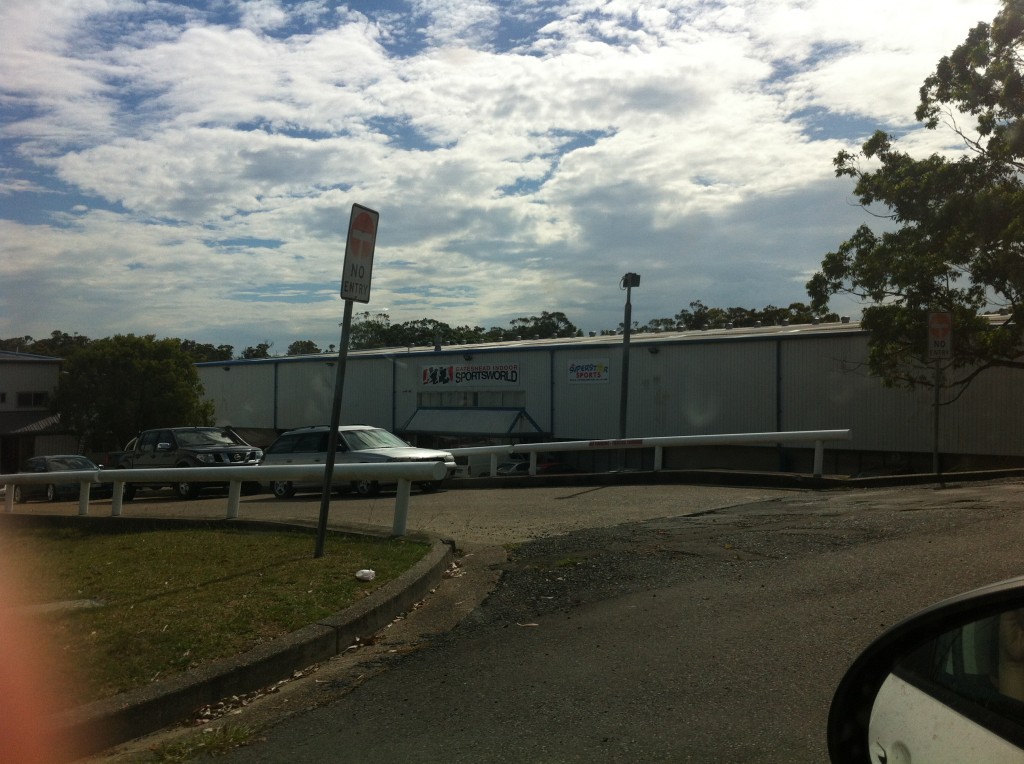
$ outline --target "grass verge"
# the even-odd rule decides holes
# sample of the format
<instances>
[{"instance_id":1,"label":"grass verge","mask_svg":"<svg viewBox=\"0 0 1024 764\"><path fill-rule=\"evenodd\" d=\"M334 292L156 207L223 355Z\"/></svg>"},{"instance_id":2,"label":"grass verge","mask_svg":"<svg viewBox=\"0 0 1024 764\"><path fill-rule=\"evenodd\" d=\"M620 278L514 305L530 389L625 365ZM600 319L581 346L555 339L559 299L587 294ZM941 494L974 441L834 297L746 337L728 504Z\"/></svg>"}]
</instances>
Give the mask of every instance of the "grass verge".
<instances>
[{"instance_id":1,"label":"grass verge","mask_svg":"<svg viewBox=\"0 0 1024 764\"><path fill-rule=\"evenodd\" d=\"M51 646L66 666L75 667L81 688L74 702L85 702L132 689L219 658L235 655L342 610L407 570L426 554L428 545L402 540L331 536L323 557L313 558L314 536L297 532L261 532L221 529L152 530L114 533L74 527L5 530L0 549L6 559L21 559L35 603L66 603L42 616ZM357 580L353 574L363 568L373 569L377 576L371 584Z\"/></svg>"}]
</instances>

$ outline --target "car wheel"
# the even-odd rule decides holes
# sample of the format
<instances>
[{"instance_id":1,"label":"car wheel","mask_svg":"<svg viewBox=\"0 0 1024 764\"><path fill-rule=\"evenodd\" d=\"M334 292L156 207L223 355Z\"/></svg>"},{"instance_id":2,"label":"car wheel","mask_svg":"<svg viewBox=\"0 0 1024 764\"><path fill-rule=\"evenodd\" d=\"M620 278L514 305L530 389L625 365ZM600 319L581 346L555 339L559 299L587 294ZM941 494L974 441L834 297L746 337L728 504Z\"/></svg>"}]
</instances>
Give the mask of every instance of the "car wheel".
<instances>
[{"instance_id":1,"label":"car wheel","mask_svg":"<svg viewBox=\"0 0 1024 764\"><path fill-rule=\"evenodd\" d=\"M271 484L272 492L277 499L288 499L294 496L295 492L294 485L290 482L282 481L280 482L274 482Z\"/></svg>"},{"instance_id":2,"label":"car wheel","mask_svg":"<svg viewBox=\"0 0 1024 764\"><path fill-rule=\"evenodd\" d=\"M51 484L46 485L46 491L45 495L48 502L53 502L57 500L57 491L55 485Z\"/></svg>"},{"instance_id":3,"label":"car wheel","mask_svg":"<svg viewBox=\"0 0 1024 764\"><path fill-rule=\"evenodd\" d=\"M431 493L435 492L440 489L441 485L440 481L426 481L418 484L420 491L424 493Z\"/></svg>"},{"instance_id":4,"label":"car wheel","mask_svg":"<svg viewBox=\"0 0 1024 764\"><path fill-rule=\"evenodd\" d=\"M124 501L131 502L135 497L137 489L134 484L127 483L123 485L122 500Z\"/></svg>"},{"instance_id":5,"label":"car wheel","mask_svg":"<svg viewBox=\"0 0 1024 764\"><path fill-rule=\"evenodd\" d=\"M14 491L14 501L17 503L25 503L26 499L21 486L15 486Z\"/></svg>"},{"instance_id":6,"label":"car wheel","mask_svg":"<svg viewBox=\"0 0 1024 764\"><path fill-rule=\"evenodd\" d=\"M353 488L358 495L364 497L376 496L380 491L380 484L376 481L365 480L361 481L355 481L353 484Z\"/></svg>"},{"instance_id":7,"label":"car wheel","mask_svg":"<svg viewBox=\"0 0 1024 764\"><path fill-rule=\"evenodd\" d=\"M198 484L183 482L174 483L174 491L178 498L185 500L193 499L197 497L199 494L200 489Z\"/></svg>"}]
</instances>

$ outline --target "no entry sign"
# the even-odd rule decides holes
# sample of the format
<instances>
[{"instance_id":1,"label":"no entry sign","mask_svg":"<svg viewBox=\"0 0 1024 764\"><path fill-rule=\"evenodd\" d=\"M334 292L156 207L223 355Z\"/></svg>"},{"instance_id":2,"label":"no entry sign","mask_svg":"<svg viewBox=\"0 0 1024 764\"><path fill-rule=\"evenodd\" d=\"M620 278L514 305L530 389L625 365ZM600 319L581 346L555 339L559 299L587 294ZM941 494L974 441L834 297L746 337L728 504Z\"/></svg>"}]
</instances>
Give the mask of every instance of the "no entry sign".
<instances>
[{"instance_id":1,"label":"no entry sign","mask_svg":"<svg viewBox=\"0 0 1024 764\"><path fill-rule=\"evenodd\" d=\"M928 318L928 355L930 359L943 359L952 357L952 314L948 312L930 312Z\"/></svg>"},{"instance_id":2,"label":"no entry sign","mask_svg":"<svg viewBox=\"0 0 1024 764\"><path fill-rule=\"evenodd\" d=\"M378 212L354 203L351 213L345 252L340 294L342 299L365 303L369 302L375 242L379 218Z\"/></svg>"}]
</instances>

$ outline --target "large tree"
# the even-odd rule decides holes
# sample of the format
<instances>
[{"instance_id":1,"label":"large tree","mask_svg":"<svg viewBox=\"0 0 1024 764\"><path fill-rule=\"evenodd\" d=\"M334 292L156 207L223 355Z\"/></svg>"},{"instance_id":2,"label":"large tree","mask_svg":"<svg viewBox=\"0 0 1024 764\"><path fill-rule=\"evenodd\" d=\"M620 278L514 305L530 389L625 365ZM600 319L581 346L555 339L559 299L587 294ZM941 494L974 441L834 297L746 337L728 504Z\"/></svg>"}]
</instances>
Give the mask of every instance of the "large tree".
<instances>
[{"instance_id":1,"label":"large tree","mask_svg":"<svg viewBox=\"0 0 1024 764\"><path fill-rule=\"evenodd\" d=\"M140 430L153 427L212 424L214 411L212 402L204 400L203 389L191 355L176 338L156 340L153 335L139 336L128 334L94 341L66 356L54 404L62 422L83 439L87 450L100 451L120 448Z\"/></svg>"},{"instance_id":2,"label":"large tree","mask_svg":"<svg viewBox=\"0 0 1024 764\"><path fill-rule=\"evenodd\" d=\"M291 343L287 350L287 355L292 356L314 354L318 354L322 352L318 345L313 340L298 340Z\"/></svg>"},{"instance_id":3,"label":"large tree","mask_svg":"<svg viewBox=\"0 0 1024 764\"><path fill-rule=\"evenodd\" d=\"M987 367L1024 367L1021 341L1024 328L1024 128L1024 81L1020 56L1024 43L1024 2L1005 0L993 23L979 23L951 55L944 57L922 86L915 118L929 129L947 128L962 139L964 151L953 157L935 154L919 160L897 149L894 137L877 131L857 153L841 151L834 161L837 176L853 178L859 203L890 222L880 234L865 225L823 259L821 270L807 285L815 309L827 305L830 296L844 292L866 301L861 324L871 332L869 366L889 385L932 384L933 374L927 352L927 315L934 310L953 314L953 358L943 362L947 385L961 391ZM980 314L997 309L1010 317L997 330Z\"/></svg>"}]
</instances>

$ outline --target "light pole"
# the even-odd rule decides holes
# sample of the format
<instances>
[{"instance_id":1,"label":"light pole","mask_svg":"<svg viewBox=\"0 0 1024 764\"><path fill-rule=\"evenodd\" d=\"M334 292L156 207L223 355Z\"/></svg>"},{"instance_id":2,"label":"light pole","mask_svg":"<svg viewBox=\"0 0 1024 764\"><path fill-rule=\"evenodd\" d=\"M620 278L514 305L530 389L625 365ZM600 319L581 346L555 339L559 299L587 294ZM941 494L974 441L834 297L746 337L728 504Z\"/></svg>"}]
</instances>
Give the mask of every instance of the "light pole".
<instances>
[{"instance_id":1,"label":"light pole","mask_svg":"<svg viewBox=\"0 0 1024 764\"><path fill-rule=\"evenodd\" d=\"M622 370L619 428L619 440L626 439L626 421L628 394L629 362L629 350L631 323L631 288L640 286L640 275L635 273L625 273L620 283L620 287L626 290L623 331Z\"/></svg>"}]
</instances>

